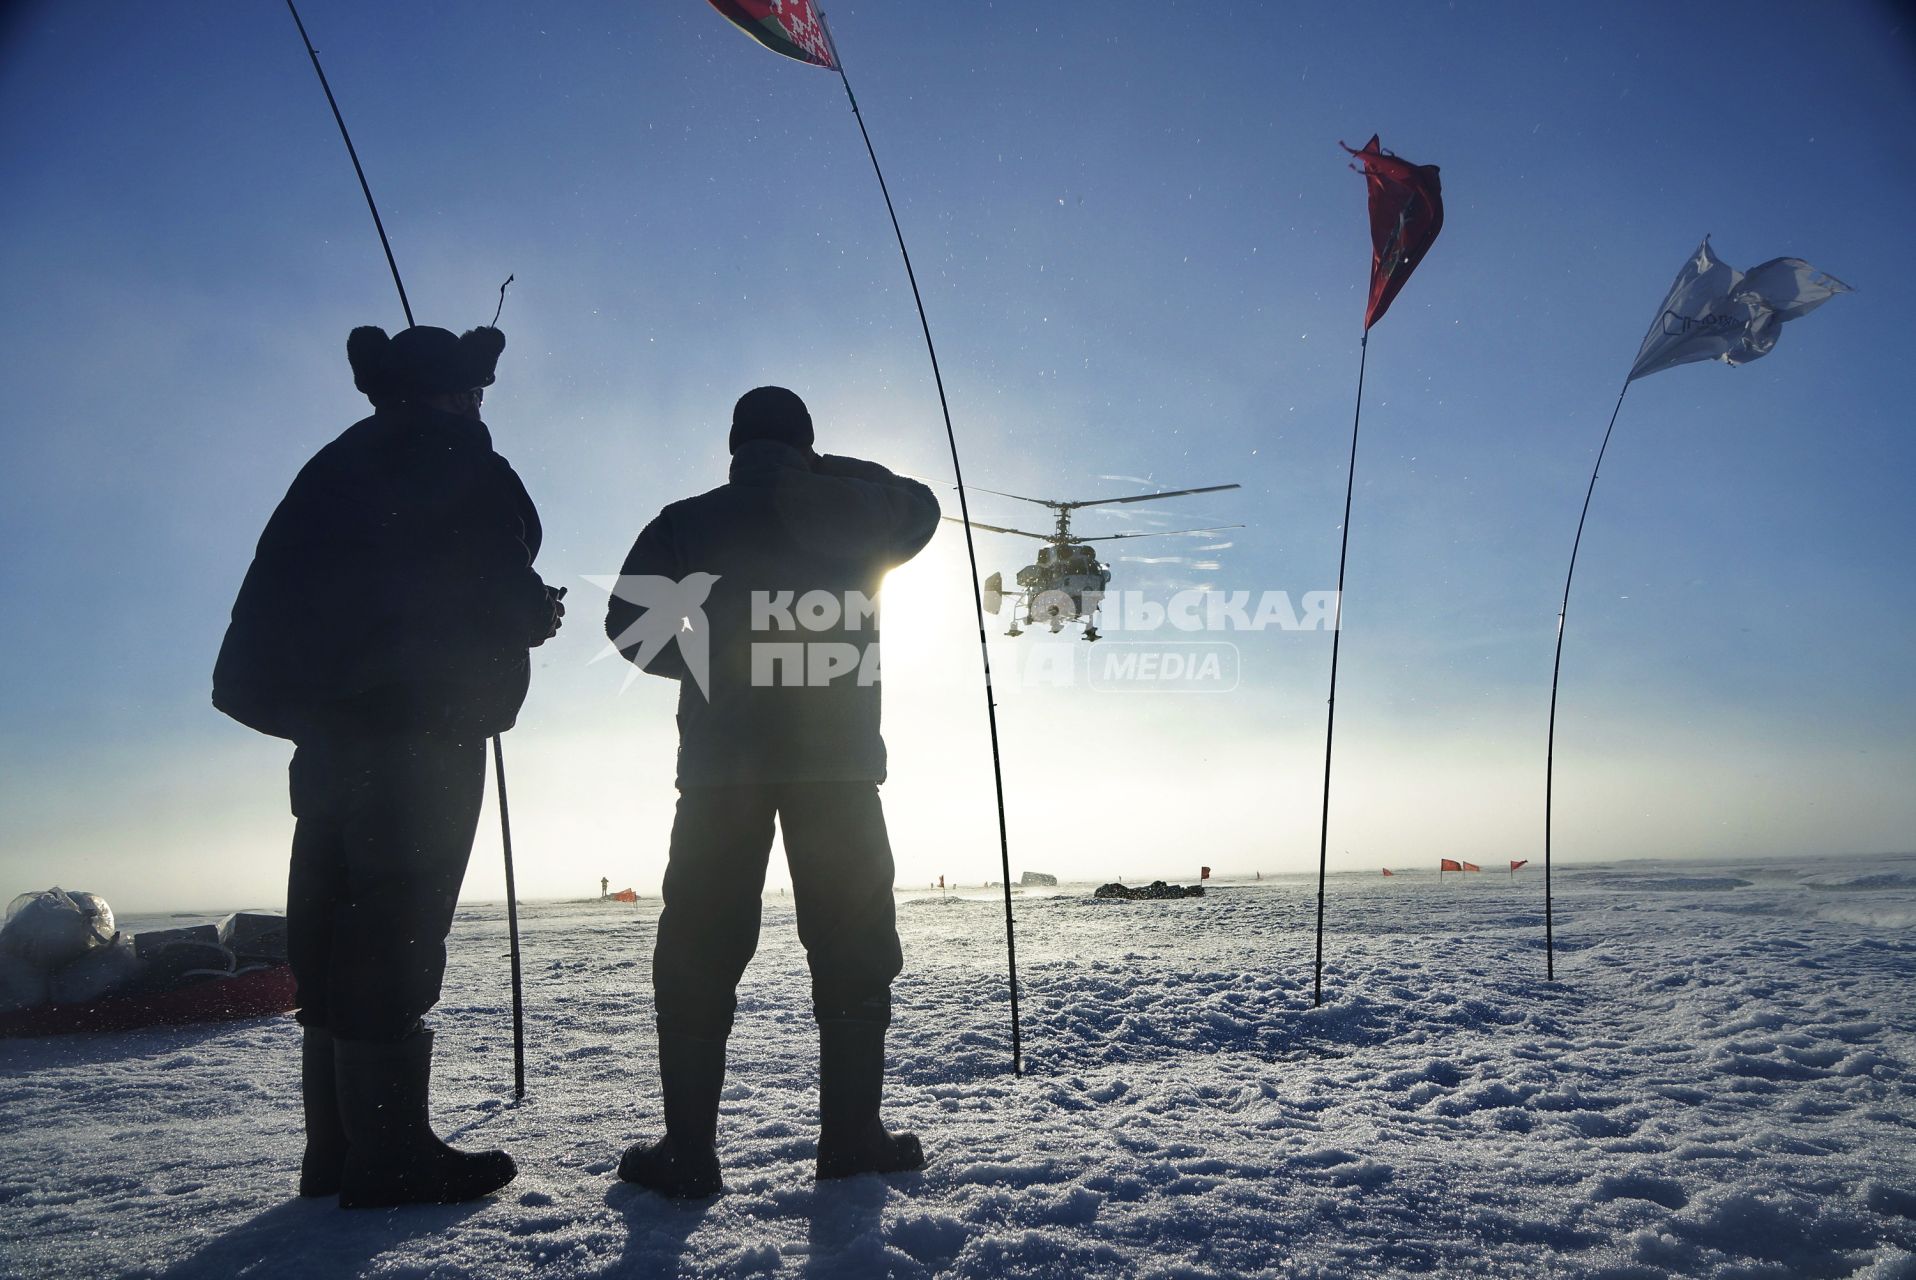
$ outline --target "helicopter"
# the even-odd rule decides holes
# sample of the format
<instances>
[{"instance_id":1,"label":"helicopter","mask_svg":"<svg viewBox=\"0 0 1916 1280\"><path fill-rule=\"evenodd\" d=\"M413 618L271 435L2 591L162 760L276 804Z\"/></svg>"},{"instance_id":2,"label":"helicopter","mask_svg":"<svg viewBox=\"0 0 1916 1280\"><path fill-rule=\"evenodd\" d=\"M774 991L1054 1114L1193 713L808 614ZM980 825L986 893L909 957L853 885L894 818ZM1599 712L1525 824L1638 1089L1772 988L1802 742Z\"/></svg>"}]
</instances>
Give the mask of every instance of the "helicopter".
<instances>
[{"instance_id":1,"label":"helicopter","mask_svg":"<svg viewBox=\"0 0 1916 1280\"><path fill-rule=\"evenodd\" d=\"M1212 533L1244 526L1231 525L1197 529L1128 532L1088 537L1075 536L1070 527L1071 513L1086 507L1140 502L1241 488L1235 483L1104 499L1069 501L1044 500L969 486L977 491L1044 506L1054 512L1057 527L1046 534L971 521L972 528L1036 539L1042 542L1033 563L1017 570L1014 589L1005 591L1002 573L992 573L983 583L983 604L995 616L1008 598L1015 603L1008 636L1022 636L1025 628L1042 622L1055 634L1071 621L1083 625L1083 640L1094 642L1101 637L1096 625L1098 608L1112 577L1110 566L1099 561L1090 543L1133 538ZM963 523L958 517L945 516L946 520Z\"/></svg>"}]
</instances>

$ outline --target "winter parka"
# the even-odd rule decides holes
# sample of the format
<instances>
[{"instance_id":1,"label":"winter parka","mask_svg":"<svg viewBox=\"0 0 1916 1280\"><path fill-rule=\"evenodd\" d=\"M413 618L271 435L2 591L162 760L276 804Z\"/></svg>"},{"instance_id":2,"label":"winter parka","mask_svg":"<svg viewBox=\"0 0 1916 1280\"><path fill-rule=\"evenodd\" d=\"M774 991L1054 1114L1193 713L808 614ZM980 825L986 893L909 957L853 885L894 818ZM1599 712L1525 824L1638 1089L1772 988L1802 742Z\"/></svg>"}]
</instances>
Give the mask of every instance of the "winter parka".
<instances>
[{"instance_id":1,"label":"winter parka","mask_svg":"<svg viewBox=\"0 0 1916 1280\"><path fill-rule=\"evenodd\" d=\"M482 738L514 724L529 684L528 649L548 636L552 598L531 565L542 540L537 512L512 467L495 451L483 422L414 404L387 405L351 427L306 463L269 521L238 595L214 672L213 705L260 732L299 741L328 733L446 732Z\"/></svg>"},{"instance_id":2,"label":"winter parka","mask_svg":"<svg viewBox=\"0 0 1916 1280\"><path fill-rule=\"evenodd\" d=\"M886 571L915 557L936 532L940 506L929 488L872 462L818 455L782 443L753 439L733 453L728 484L667 507L642 531L626 559L606 617L607 634L626 656L650 673L680 680L678 787L824 781L883 781L887 754L880 730L878 589Z\"/></svg>"}]
</instances>

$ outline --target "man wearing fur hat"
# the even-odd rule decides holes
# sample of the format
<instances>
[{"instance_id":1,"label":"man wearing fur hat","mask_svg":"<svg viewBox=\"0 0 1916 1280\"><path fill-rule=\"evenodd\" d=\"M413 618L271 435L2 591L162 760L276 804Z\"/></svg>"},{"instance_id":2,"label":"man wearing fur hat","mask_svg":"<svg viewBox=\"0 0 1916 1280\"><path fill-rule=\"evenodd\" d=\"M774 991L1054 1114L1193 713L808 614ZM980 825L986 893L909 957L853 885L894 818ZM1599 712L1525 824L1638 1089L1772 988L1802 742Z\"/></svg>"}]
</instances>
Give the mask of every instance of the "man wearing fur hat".
<instances>
[{"instance_id":1,"label":"man wearing fur hat","mask_svg":"<svg viewBox=\"0 0 1916 1280\"><path fill-rule=\"evenodd\" d=\"M876 596L885 572L917 555L936 531L940 508L929 488L870 462L815 453L812 420L801 398L784 388L762 387L743 395L733 412L729 484L665 508L641 533L627 559L607 615L607 633L625 656L649 672L680 680L678 792L653 963L665 1134L625 1152L618 1176L671 1197L704 1197L723 1189L714 1140L737 986L757 944L762 892L776 819L783 834L801 940L807 952L820 1040L820 1128L816 1167L819 1178L919 1169L925 1158L914 1135L888 1133L879 1117L891 982L903 966L893 906L893 862L877 790L887 771L880 722Z\"/></svg>"},{"instance_id":2,"label":"man wearing fur hat","mask_svg":"<svg viewBox=\"0 0 1916 1280\"><path fill-rule=\"evenodd\" d=\"M391 337L371 326L353 330L347 348L356 383L376 409L308 461L269 521L239 593L214 673L214 706L254 729L294 741L290 797L296 820L288 894L289 952L298 986L306 1144L300 1179L301 1195L337 1195L343 1207L463 1201L486 1195L517 1172L506 1152L459 1152L437 1138L427 1118L432 1033L419 1020L439 999L448 934L484 796L485 739L512 727L529 685L529 651L556 633L563 608L531 567L542 537L536 510L511 466L495 452L478 410L505 342L497 328L450 331L419 325Z\"/></svg>"}]
</instances>

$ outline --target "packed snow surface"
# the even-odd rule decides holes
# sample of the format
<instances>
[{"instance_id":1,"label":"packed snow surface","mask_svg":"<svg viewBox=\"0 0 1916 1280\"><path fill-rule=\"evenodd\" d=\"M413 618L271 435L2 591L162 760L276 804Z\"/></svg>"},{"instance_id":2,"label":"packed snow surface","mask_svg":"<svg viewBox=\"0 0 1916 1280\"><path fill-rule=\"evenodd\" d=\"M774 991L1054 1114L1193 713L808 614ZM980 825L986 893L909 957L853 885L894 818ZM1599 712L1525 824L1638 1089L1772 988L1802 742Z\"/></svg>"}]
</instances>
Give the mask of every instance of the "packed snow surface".
<instances>
[{"instance_id":1,"label":"packed snow surface","mask_svg":"<svg viewBox=\"0 0 1916 1280\"><path fill-rule=\"evenodd\" d=\"M1087 885L1016 897L1026 1074L1011 1076L1002 902L986 892L899 895L908 969L898 985L887 1116L923 1136L932 1161L922 1174L814 1184L815 1043L789 897L767 898L763 946L744 984L719 1135L728 1193L706 1203L674 1204L616 1182L618 1152L659 1122L648 970L658 902L532 904L523 909L529 1096L514 1104L504 908L461 909L438 1027L436 1120L455 1142L508 1147L522 1174L491 1200L455 1207L355 1213L292 1195L300 1139L294 1023L281 1018L217 1027L0 1042L0 1272L10 1276L439 1277L747 1275L1032 1277L1433 1276L1916 1280L1915 858L1767 864L1632 863L1557 869L1557 982L1544 980L1542 879L1537 873L1332 878L1323 1007L1312 1007L1313 882L1304 876L1217 885L1201 900L1094 901Z\"/></svg>"}]
</instances>

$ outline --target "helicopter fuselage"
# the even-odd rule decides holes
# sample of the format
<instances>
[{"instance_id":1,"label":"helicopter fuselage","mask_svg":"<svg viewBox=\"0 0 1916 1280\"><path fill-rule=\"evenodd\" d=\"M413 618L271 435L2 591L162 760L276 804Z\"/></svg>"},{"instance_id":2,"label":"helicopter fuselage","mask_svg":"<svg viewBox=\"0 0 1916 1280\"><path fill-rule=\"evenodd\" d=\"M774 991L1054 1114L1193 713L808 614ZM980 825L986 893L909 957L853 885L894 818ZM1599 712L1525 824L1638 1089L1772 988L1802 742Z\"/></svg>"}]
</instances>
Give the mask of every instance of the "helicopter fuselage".
<instances>
[{"instance_id":1,"label":"helicopter fuselage","mask_svg":"<svg viewBox=\"0 0 1916 1280\"><path fill-rule=\"evenodd\" d=\"M1111 566L1100 561L1089 543L1129 538L1207 534L1241 526L1216 526L1204 529L1150 530L1095 535L1088 538L1073 536L1070 526L1071 514L1079 508L1148 501L1239 488L1236 483L1084 501L1053 501L983 490L1049 508L1055 515L1056 529L1049 534L971 521L965 522L993 532L1036 539L1042 542L1034 563L1017 570L1014 590L1005 591L1001 573L992 573L982 585L981 602L986 610L996 615L1007 597L1022 605L1022 620L1015 611L1008 635L1023 635L1023 627L1040 623L1056 634L1068 623L1081 623L1085 641L1097 640L1096 615L1112 578Z\"/></svg>"},{"instance_id":2,"label":"helicopter fuselage","mask_svg":"<svg viewBox=\"0 0 1916 1280\"><path fill-rule=\"evenodd\" d=\"M1018 570L1015 581L1024 594L1024 625L1043 625L1056 634L1068 621L1085 624L1087 638L1096 639L1095 623L1097 610L1112 578L1109 566L1099 561L1092 547L1081 543L1059 542L1039 548L1035 562Z\"/></svg>"}]
</instances>

